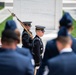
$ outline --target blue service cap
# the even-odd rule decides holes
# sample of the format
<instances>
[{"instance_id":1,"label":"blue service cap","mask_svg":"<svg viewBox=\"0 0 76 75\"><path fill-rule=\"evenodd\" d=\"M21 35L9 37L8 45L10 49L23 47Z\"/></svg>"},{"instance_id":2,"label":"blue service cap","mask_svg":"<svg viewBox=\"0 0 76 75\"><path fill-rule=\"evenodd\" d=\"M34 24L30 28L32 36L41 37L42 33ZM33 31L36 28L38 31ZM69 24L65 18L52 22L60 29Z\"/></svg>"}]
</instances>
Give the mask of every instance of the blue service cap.
<instances>
[{"instance_id":1,"label":"blue service cap","mask_svg":"<svg viewBox=\"0 0 76 75\"><path fill-rule=\"evenodd\" d=\"M74 25L73 24L73 20L71 16L68 12L65 12L63 16L62 17L59 22L60 24L60 26L65 26L66 27Z\"/></svg>"},{"instance_id":2,"label":"blue service cap","mask_svg":"<svg viewBox=\"0 0 76 75\"><path fill-rule=\"evenodd\" d=\"M58 32L58 37L62 36L63 37L67 37L68 36L68 32L66 27L61 27L59 31Z\"/></svg>"},{"instance_id":3,"label":"blue service cap","mask_svg":"<svg viewBox=\"0 0 76 75\"><path fill-rule=\"evenodd\" d=\"M5 29L3 30L8 30L9 29L14 31L17 27L15 21L13 20L8 20L5 25Z\"/></svg>"},{"instance_id":4,"label":"blue service cap","mask_svg":"<svg viewBox=\"0 0 76 75\"><path fill-rule=\"evenodd\" d=\"M30 21L25 21L27 22L23 22L26 27L27 25L31 27L31 23L33 22Z\"/></svg>"},{"instance_id":5,"label":"blue service cap","mask_svg":"<svg viewBox=\"0 0 76 75\"><path fill-rule=\"evenodd\" d=\"M35 28L36 26L36 30L40 30L44 31L45 27L44 26L36 25Z\"/></svg>"}]
</instances>

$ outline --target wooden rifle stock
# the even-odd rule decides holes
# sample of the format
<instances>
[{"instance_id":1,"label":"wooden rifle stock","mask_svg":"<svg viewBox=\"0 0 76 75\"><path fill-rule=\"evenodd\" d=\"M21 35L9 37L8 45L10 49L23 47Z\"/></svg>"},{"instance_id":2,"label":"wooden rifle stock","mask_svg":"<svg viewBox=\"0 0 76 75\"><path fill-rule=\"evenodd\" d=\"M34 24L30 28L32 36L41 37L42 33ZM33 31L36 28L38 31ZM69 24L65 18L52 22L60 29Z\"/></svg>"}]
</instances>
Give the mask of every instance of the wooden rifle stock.
<instances>
[{"instance_id":1,"label":"wooden rifle stock","mask_svg":"<svg viewBox=\"0 0 76 75\"><path fill-rule=\"evenodd\" d=\"M11 12L8 8L8 10L12 15L13 17L14 15L19 22L21 26L25 29L32 39L33 39L33 35L28 31L23 22L21 22L17 16L13 13L11 13Z\"/></svg>"}]
</instances>

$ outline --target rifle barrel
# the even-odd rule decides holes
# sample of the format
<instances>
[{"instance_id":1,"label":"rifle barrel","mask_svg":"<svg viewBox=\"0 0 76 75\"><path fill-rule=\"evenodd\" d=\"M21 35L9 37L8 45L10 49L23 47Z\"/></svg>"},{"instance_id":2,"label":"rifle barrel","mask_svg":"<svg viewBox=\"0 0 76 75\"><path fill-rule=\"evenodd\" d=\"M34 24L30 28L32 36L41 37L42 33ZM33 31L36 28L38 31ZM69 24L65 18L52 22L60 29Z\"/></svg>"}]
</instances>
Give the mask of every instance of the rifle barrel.
<instances>
[{"instance_id":1,"label":"rifle barrel","mask_svg":"<svg viewBox=\"0 0 76 75\"><path fill-rule=\"evenodd\" d=\"M21 21L17 16L13 13L8 9L8 10L12 15L13 17L13 14L14 14L14 15L21 25L27 32L30 36L33 40L33 36L27 29L24 25L23 21L22 23Z\"/></svg>"}]
</instances>

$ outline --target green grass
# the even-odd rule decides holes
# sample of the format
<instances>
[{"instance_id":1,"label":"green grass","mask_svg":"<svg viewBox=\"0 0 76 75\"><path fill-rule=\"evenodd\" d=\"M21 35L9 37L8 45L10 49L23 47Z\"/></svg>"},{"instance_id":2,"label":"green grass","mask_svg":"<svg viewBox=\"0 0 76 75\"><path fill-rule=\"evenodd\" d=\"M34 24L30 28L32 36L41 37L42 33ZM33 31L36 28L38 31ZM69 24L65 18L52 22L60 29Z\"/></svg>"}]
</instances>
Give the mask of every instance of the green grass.
<instances>
[{"instance_id":1,"label":"green grass","mask_svg":"<svg viewBox=\"0 0 76 75\"><path fill-rule=\"evenodd\" d=\"M72 32L72 36L76 38L76 20L73 20L73 22L74 28Z\"/></svg>"},{"instance_id":2,"label":"green grass","mask_svg":"<svg viewBox=\"0 0 76 75\"><path fill-rule=\"evenodd\" d=\"M2 6L0 6L0 10L1 10L5 7Z\"/></svg>"},{"instance_id":3,"label":"green grass","mask_svg":"<svg viewBox=\"0 0 76 75\"><path fill-rule=\"evenodd\" d=\"M8 20L12 20L13 18L14 17L10 16L0 24L0 36L1 38L1 34L5 26L6 21Z\"/></svg>"}]
</instances>

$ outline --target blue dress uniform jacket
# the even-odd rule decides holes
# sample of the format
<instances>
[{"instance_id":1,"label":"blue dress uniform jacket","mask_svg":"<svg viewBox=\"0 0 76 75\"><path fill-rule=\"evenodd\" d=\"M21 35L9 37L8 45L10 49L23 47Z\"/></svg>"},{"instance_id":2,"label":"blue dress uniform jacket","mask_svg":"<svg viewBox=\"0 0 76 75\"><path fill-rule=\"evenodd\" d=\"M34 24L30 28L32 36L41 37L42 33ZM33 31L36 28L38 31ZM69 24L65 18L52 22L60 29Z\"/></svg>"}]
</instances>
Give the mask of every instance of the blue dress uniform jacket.
<instances>
[{"instance_id":1,"label":"blue dress uniform jacket","mask_svg":"<svg viewBox=\"0 0 76 75\"><path fill-rule=\"evenodd\" d=\"M28 34L26 30L24 30L22 34L22 45L23 43L22 47L27 48L31 50L32 46L32 39L29 34ZM32 34L31 31L30 33Z\"/></svg>"},{"instance_id":2,"label":"blue dress uniform jacket","mask_svg":"<svg viewBox=\"0 0 76 75\"><path fill-rule=\"evenodd\" d=\"M32 59L33 58L29 50L30 49L25 48L21 48L17 47L16 51L21 54L28 57L28 58Z\"/></svg>"},{"instance_id":3,"label":"blue dress uniform jacket","mask_svg":"<svg viewBox=\"0 0 76 75\"><path fill-rule=\"evenodd\" d=\"M74 54L73 52L65 52L54 58L51 59L49 60L48 60L47 65L48 67L47 67L49 71L49 73L47 74L46 75L76 75L76 54ZM42 75L42 74L41 74ZM45 75L45 74L44 74Z\"/></svg>"},{"instance_id":4,"label":"blue dress uniform jacket","mask_svg":"<svg viewBox=\"0 0 76 75\"><path fill-rule=\"evenodd\" d=\"M43 73L45 69L44 70L46 63L47 60L52 58L58 55L59 55L59 54L56 44L56 39L54 39L49 41L48 41L46 45L44 56L42 60L42 63L37 73L37 75L39 75L43 74ZM76 39L74 38L70 35L69 35L71 38L73 42L72 44L72 48L75 53L76 53Z\"/></svg>"},{"instance_id":5,"label":"blue dress uniform jacket","mask_svg":"<svg viewBox=\"0 0 76 75\"><path fill-rule=\"evenodd\" d=\"M15 51L10 49L11 50L7 49L4 49L0 48L0 75L34 75L34 69L28 57L24 57L24 56L20 54Z\"/></svg>"},{"instance_id":6,"label":"blue dress uniform jacket","mask_svg":"<svg viewBox=\"0 0 76 75\"><path fill-rule=\"evenodd\" d=\"M45 70L46 61L51 58L57 56L59 54L56 44L56 39L54 39L49 41L48 41L46 45L44 56L42 60L42 62L39 69L37 73L37 75L42 75Z\"/></svg>"},{"instance_id":7,"label":"blue dress uniform jacket","mask_svg":"<svg viewBox=\"0 0 76 75\"><path fill-rule=\"evenodd\" d=\"M42 60L43 47L43 43L41 39L39 39L41 38L36 35L33 40L33 55L35 62L35 66L39 66Z\"/></svg>"},{"instance_id":8,"label":"blue dress uniform jacket","mask_svg":"<svg viewBox=\"0 0 76 75\"><path fill-rule=\"evenodd\" d=\"M17 47L16 51L22 55L28 57L32 63L32 65L36 65L34 63L34 60L31 53L30 54L30 50L26 48L21 48Z\"/></svg>"}]
</instances>

